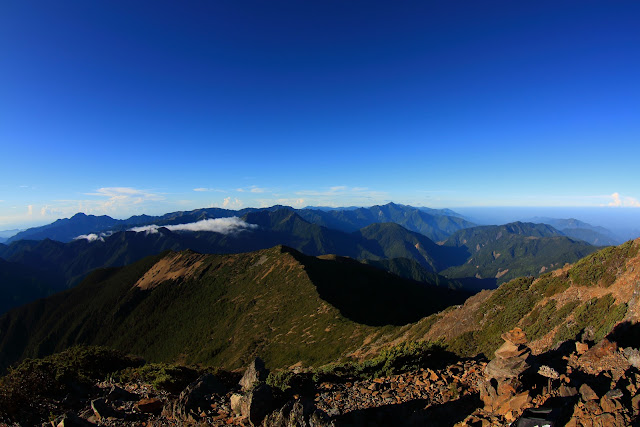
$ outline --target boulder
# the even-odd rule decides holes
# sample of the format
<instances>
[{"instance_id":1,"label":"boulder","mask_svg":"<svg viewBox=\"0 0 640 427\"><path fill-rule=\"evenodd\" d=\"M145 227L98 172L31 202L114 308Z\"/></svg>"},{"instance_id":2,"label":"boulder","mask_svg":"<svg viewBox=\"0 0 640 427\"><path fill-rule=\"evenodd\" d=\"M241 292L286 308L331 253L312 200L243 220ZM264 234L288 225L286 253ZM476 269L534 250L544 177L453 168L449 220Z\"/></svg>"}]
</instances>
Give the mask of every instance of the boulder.
<instances>
[{"instance_id":1,"label":"boulder","mask_svg":"<svg viewBox=\"0 0 640 427\"><path fill-rule=\"evenodd\" d=\"M60 418L56 420L57 424L52 424L58 427L84 427L95 426L95 424L91 423L72 412L67 412Z\"/></svg>"},{"instance_id":2,"label":"boulder","mask_svg":"<svg viewBox=\"0 0 640 427\"><path fill-rule=\"evenodd\" d=\"M213 394L221 395L226 393L226 388L216 377L211 374L204 374L190 384L180 393L179 397L173 404L165 407L165 414L180 420L196 421L200 412L199 409L208 406L208 401Z\"/></svg>"},{"instance_id":3,"label":"boulder","mask_svg":"<svg viewBox=\"0 0 640 427\"><path fill-rule=\"evenodd\" d=\"M599 399L598 395L596 394L590 386L585 383L580 386L579 391L583 401L587 401Z\"/></svg>"},{"instance_id":4,"label":"boulder","mask_svg":"<svg viewBox=\"0 0 640 427\"><path fill-rule=\"evenodd\" d=\"M98 420L113 418L121 418L124 416L108 404L105 398L100 398L91 401L91 407L94 413Z\"/></svg>"},{"instance_id":5,"label":"boulder","mask_svg":"<svg viewBox=\"0 0 640 427\"><path fill-rule=\"evenodd\" d=\"M624 356L632 366L638 369L640 369L640 351L637 349L630 347L626 347L623 352Z\"/></svg>"},{"instance_id":6,"label":"boulder","mask_svg":"<svg viewBox=\"0 0 640 427\"><path fill-rule=\"evenodd\" d=\"M143 413L160 414L164 407L164 402L157 398L146 398L148 399L143 399L137 402L134 406L138 411Z\"/></svg>"},{"instance_id":7,"label":"boulder","mask_svg":"<svg viewBox=\"0 0 640 427\"><path fill-rule=\"evenodd\" d=\"M272 390L270 386L263 382L256 385L239 399L235 398L235 407L234 412L239 411L241 416L246 417L252 426L260 425L264 418L274 409L273 406L274 402Z\"/></svg>"},{"instance_id":8,"label":"boulder","mask_svg":"<svg viewBox=\"0 0 640 427\"><path fill-rule=\"evenodd\" d=\"M491 378L495 378L499 380L518 377L522 373L530 367L527 361L529 354L528 352L521 356L507 359L504 359L497 357L487 364L484 371L486 377Z\"/></svg>"},{"instance_id":9,"label":"boulder","mask_svg":"<svg viewBox=\"0 0 640 427\"><path fill-rule=\"evenodd\" d=\"M252 363L248 367L245 371L243 376L239 382L242 391L247 391L254 387L258 383L266 380L268 375L268 371L265 367L264 362L257 356Z\"/></svg>"},{"instance_id":10,"label":"boulder","mask_svg":"<svg viewBox=\"0 0 640 427\"><path fill-rule=\"evenodd\" d=\"M126 401L134 401L139 399L139 396L137 394L129 392L122 388L116 385L114 385L110 390L106 397L107 400L112 402L117 400Z\"/></svg>"},{"instance_id":11,"label":"boulder","mask_svg":"<svg viewBox=\"0 0 640 427\"><path fill-rule=\"evenodd\" d=\"M267 416L262 423L262 427L322 427L332 425L327 414L317 408L312 401L304 399L305 400L292 400L287 402L283 407Z\"/></svg>"},{"instance_id":12,"label":"boulder","mask_svg":"<svg viewBox=\"0 0 640 427\"><path fill-rule=\"evenodd\" d=\"M575 344L576 348L576 352L580 355L584 354L589 348L589 345L585 343L580 342L576 342Z\"/></svg>"},{"instance_id":13,"label":"boulder","mask_svg":"<svg viewBox=\"0 0 640 427\"><path fill-rule=\"evenodd\" d=\"M526 344L527 340L525 332L521 328L517 327L507 332L502 334L501 337L505 341L517 346L518 345Z\"/></svg>"}]
</instances>

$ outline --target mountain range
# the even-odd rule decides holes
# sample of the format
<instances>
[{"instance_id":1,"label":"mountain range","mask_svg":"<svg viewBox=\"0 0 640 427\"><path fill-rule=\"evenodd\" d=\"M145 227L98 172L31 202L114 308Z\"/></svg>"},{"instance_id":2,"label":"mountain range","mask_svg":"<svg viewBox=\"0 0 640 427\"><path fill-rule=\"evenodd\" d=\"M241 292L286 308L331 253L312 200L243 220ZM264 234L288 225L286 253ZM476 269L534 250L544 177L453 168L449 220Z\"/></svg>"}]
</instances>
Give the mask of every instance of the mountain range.
<instances>
[{"instance_id":1,"label":"mountain range","mask_svg":"<svg viewBox=\"0 0 640 427\"><path fill-rule=\"evenodd\" d=\"M609 230L603 227L592 225L574 218L562 219L543 217L535 217L531 219L532 222L549 224L560 231L567 236L573 238L582 240L597 246L605 246L616 245L624 243Z\"/></svg>"},{"instance_id":2,"label":"mountain range","mask_svg":"<svg viewBox=\"0 0 640 427\"><path fill-rule=\"evenodd\" d=\"M203 253L239 253L285 245L311 256L332 254L370 261L406 259L412 263L394 261L377 265L402 276L414 279L425 278L432 284L439 283L451 287L464 287L476 291L483 288L491 288L519 274L538 274L556 264L574 261L597 249L581 241L573 241L550 227L521 223L516 226L503 227L504 238L496 240L491 228L477 227L458 231L443 243L439 244L419 233L408 230L397 223L374 223L351 233L329 228L305 221L293 208L277 208L251 211L238 218L203 219L184 228L182 221L204 218L212 213L200 212L178 213L164 219L165 226L142 226L134 231L120 231L100 236L96 234L64 243L53 240L20 240L7 245L0 244L0 257L17 265L22 265L26 271L36 270L49 272L52 277L62 277L67 287L75 286L92 270L103 267L122 266L166 250L180 251L188 249ZM218 224L217 231L205 231L197 224ZM34 297L46 296L50 290L44 290ZM12 295L4 295L9 301L14 299ZM451 280L438 276L440 272Z\"/></svg>"},{"instance_id":3,"label":"mountain range","mask_svg":"<svg viewBox=\"0 0 640 427\"><path fill-rule=\"evenodd\" d=\"M210 219L232 217L236 216L241 217L252 212L287 209L293 211L309 222L341 231L352 232L371 224L385 222L395 222L410 230L423 234L435 241L445 238L452 232L475 225L450 210L439 210L387 203L389 204L367 208L344 208L328 210L307 208L298 210L289 207L277 205L269 208L249 208L238 210L232 210L217 208L207 208L169 213L161 216L138 215L124 220L113 219L107 216L96 216L79 213L68 219L60 219L51 224L22 231L9 238L6 243L22 240L42 240L47 238L64 242L70 241L78 236L87 234L123 231L133 227L148 225L171 225L189 223Z\"/></svg>"},{"instance_id":4,"label":"mountain range","mask_svg":"<svg viewBox=\"0 0 640 427\"><path fill-rule=\"evenodd\" d=\"M618 321L638 321L637 283L640 272L640 239L617 247L609 247L537 279L527 277L511 280L495 290L481 292L459 305L468 295L463 292L404 279L348 258L333 256L312 257L282 245L249 253L226 255L203 255L191 251L169 252L145 258L129 266L96 270L74 288L12 310L0 317L0 369L25 357L41 357L77 344L98 344L131 351L153 361L180 361L236 368L259 354L272 366L319 365L350 356L364 357L397 340L442 339L451 351L464 355L483 353L488 356L501 344L501 334L517 326L525 331L534 349L547 350L553 345L589 331L591 339L597 341L611 332Z\"/></svg>"}]
</instances>

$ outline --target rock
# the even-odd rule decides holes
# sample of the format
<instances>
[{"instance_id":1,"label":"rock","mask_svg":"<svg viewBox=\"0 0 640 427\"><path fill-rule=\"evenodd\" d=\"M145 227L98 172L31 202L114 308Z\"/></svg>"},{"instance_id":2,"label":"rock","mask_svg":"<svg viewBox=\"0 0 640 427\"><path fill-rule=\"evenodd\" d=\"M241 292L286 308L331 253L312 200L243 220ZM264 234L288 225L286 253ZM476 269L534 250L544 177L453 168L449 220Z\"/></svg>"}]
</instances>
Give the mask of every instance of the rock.
<instances>
[{"instance_id":1,"label":"rock","mask_svg":"<svg viewBox=\"0 0 640 427\"><path fill-rule=\"evenodd\" d=\"M122 414L116 410L107 403L105 398L100 398L91 401L91 406L93 410L96 417L100 420L111 418L122 418Z\"/></svg>"},{"instance_id":2,"label":"rock","mask_svg":"<svg viewBox=\"0 0 640 427\"><path fill-rule=\"evenodd\" d=\"M58 418L59 422L55 425L58 427L86 427L93 426L96 424L91 423L86 420L81 418L73 412L67 412L61 418Z\"/></svg>"},{"instance_id":3,"label":"rock","mask_svg":"<svg viewBox=\"0 0 640 427\"><path fill-rule=\"evenodd\" d=\"M616 422L616 418L611 414L607 413L600 415L593 420L593 426L596 427L624 427L624 425L621 425Z\"/></svg>"},{"instance_id":4,"label":"rock","mask_svg":"<svg viewBox=\"0 0 640 427\"><path fill-rule=\"evenodd\" d=\"M595 357L602 358L609 355L613 355L617 349L617 344L614 342L610 342L607 338L603 338L600 342L595 345L591 350L592 350Z\"/></svg>"},{"instance_id":5,"label":"rock","mask_svg":"<svg viewBox=\"0 0 640 427\"><path fill-rule=\"evenodd\" d=\"M575 344L576 348L576 352L580 355L584 354L589 348L589 345L585 343L580 342L576 342Z\"/></svg>"},{"instance_id":6,"label":"rock","mask_svg":"<svg viewBox=\"0 0 640 427\"><path fill-rule=\"evenodd\" d=\"M241 415L242 411L241 407L243 396L243 395L236 393L235 393L231 395L230 400L230 406L232 411L237 415Z\"/></svg>"},{"instance_id":7,"label":"rock","mask_svg":"<svg viewBox=\"0 0 640 427\"><path fill-rule=\"evenodd\" d=\"M521 328L517 327L501 335L502 339L514 345L526 344L527 340L525 332Z\"/></svg>"},{"instance_id":8,"label":"rock","mask_svg":"<svg viewBox=\"0 0 640 427\"><path fill-rule=\"evenodd\" d=\"M196 420L199 416L199 408L207 406L209 397L215 394L220 395L226 393L226 388L216 377L211 374L204 374L195 381L190 384L180 393L179 397L173 404L165 407L165 412L177 419L184 420Z\"/></svg>"},{"instance_id":9,"label":"rock","mask_svg":"<svg viewBox=\"0 0 640 427\"><path fill-rule=\"evenodd\" d=\"M630 347L626 347L623 352L624 356L632 366L638 369L640 369L640 350Z\"/></svg>"},{"instance_id":10,"label":"rock","mask_svg":"<svg viewBox=\"0 0 640 427\"><path fill-rule=\"evenodd\" d=\"M160 414L164 407L164 403L162 400L155 398L146 398L148 399L143 399L139 401L135 404L135 408L139 411L143 413Z\"/></svg>"},{"instance_id":11,"label":"rock","mask_svg":"<svg viewBox=\"0 0 640 427\"><path fill-rule=\"evenodd\" d=\"M557 371L550 367L545 365L542 365L538 370L538 374L551 379L558 379L559 375Z\"/></svg>"},{"instance_id":12,"label":"rock","mask_svg":"<svg viewBox=\"0 0 640 427\"><path fill-rule=\"evenodd\" d=\"M137 394L129 392L118 386L114 385L110 390L106 397L108 401L115 401L119 400L124 401L132 401L140 399Z\"/></svg>"},{"instance_id":13,"label":"rock","mask_svg":"<svg viewBox=\"0 0 640 427\"><path fill-rule=\"evenodd\" d=\"M247 391L254 387L258 382L265 381L268 375L268 371L265 367L264 362L258 357L256 357L253 362L249 365L239 383L241 387L242 391Z\"/></svg>"},{"instance_id":14,"label":"rock","mask_svg":"<svg viewBox=\"0 0 640 427\"><path fill-rule=\"evenodd\" d=\"M252 426L260 425L266 415L270 413L273 409L273 396L271 387L264 383L258 383L240 399L239 404L241 415L247 418Z\"/></svg>"},{"instance_id":15,"label":"rock","mask_svg":"<svg viewBox=\"0 0 640 427\"><path fill-rule=\"evenodd\" d=\"M331 425L329 418L324 412L316 408L313 402L306 399L302 401L298 400L293 400L288 402L280 409L267 416L262 423L263 427L319 427Z\"/></svg>"},{"instance_id":16,"label":"rock","mask_svg":"<svg viewBox=\"0 0 640 427\"><path fill-rule=\"evenodd\" d=\"M578 394L578 392L575 387L570 387L563 385L561 385L558 389L558 393L560 397L572 397Z\"/></svg>"},{"instance_id":17,"label":"rock","mask_svg":"<svg viewBox=\"0 0 640 427\"><path fill-rule=\"evenodd\" d=\"M611 399L605 395L600 400L600 405L603 411L607 413L615 412L617 410L621 408L621 405L615 400Z\"/></svg>"},{"instance_id":18,"label":"rock","mask_svg":"<svg viewBox=\"0 0 640 427\"><path fill-rule=\"evenodd\" d=\"M523 345L515 345L507 341L497 350L493 353L499 358L505 359L523 356L525 353L529 353L529 349Z\"/></svg>"},{"instance_id":19,"label":"rock","mask_svg":"<svg viewBox=\"0 0 640 427\"><path fill-rule=\"evenodd\" d=\"M529 355L528 352L521 356L508 359L496 358L487 364L484 371L486 377L491 378L502 379L513 378L518 376L531 366L525 361Z\"/></svg>"},{"instance_id":20,"label":"rock","mask_svg":"<svg viewBox=\"0 0 640 427\"><path fill-rule=\"evenodd\" d=\"M619 389L611 389L613 390L609 390L605 395L607 398L614 399L619 399L623 397L623 392Z\"/></svg>"},{"instance_id":21,"label":"rock","mask_svg":"<svg viewBox=\"0 0 640 427\"><path fill-rule=\"evenodd\" d=\"M599 398L597 394L594 392L592 388L585 383L580 386L579 391L581 395L583 401L587 402L585 401L595 400Z\"/></svg>"},{"instance_id":22,"label":"rock","mask_svg":"<svg viewBox=\"0 0 640 427\"><path fill-rule=\"evenodd\" d=\"M526 408L531 403L531 398L528 390L518 394L509 400L508 404L510 409L516 412L520 412Z\"/></svg>"},{"instance_id":23,"label":"rock","mask_svg":"<svg viewBox=\"0 0 640 427\"><path fill-rule=\"evenodd\" d=\"M631 403L633 414L637 416L639 413L640 415L640 394L636 394L631 400Z\"/></svg>"}]
</instances>

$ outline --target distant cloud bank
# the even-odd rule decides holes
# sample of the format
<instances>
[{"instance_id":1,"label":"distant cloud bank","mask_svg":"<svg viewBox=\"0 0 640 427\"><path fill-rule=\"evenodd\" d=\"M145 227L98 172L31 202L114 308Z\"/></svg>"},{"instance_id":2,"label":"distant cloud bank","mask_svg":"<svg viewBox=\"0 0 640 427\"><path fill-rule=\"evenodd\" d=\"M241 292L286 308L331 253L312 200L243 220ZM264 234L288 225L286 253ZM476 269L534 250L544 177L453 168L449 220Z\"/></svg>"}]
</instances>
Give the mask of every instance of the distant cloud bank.
<instances>
[{"instance_id":1,"label":"distant cloud bank","mask_svg":"<svg viewBox=\"0 0 640 427\"><path fill-rule=\"evenodd\" d=\"M640 207L640 201L632 197L626 197L622 198L619 193L615 192L610 196L612 201L608 203L608 206L619 207Z\"/></svg>"},{"instance_id":2,"label":"distant cloud bank","mask_svg":"<svg viewBox=\"0 0 640 427\"><path fill-rule=\"evenodd\" d=\"M192 223L160 226L156 225L150 225L132 228L128 231L145 232L149 234L157 233L159 228L164 227L171 231L190 231L194 232L199 231L206 231L215 232L223 234L234 234L249 229L254 229L258 227L257 225L248 223L237 217L231 217L227 218L207 219Z\"/></svg>"}]
</instances>

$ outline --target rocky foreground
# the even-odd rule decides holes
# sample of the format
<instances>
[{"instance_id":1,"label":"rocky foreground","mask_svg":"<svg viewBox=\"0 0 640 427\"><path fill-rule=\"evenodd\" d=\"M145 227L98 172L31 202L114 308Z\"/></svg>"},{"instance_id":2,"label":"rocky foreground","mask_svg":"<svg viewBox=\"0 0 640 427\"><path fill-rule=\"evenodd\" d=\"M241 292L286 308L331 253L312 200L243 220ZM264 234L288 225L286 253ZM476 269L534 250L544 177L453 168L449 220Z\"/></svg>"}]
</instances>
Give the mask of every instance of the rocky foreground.
<instances>
[{"instance_id":1,"label":"rocky foreground","mask_svg":"<svg viewBox=\"0 0 640 427\"><path fill-rule=\"evenodd\" d=\"M524 333L518 328L503 334L504 343L490 362L480 359L455 360L395 375L368 379L314 380L303 370L292 372L285 391L267 384L267 371L260 359L256 359L247 369L240 381L204 374L176 395L141 382L118 383L107 381L96 383L92 389L80 388L60 398L31 403L48 406L50 420L14 420L0 425L87 426L158 426L191 425L290 426L449 425L461 426L534 425L543 424L553 426L622 426L637 425L640 411L640 354L636 348L619 348L616 342L605 339L592 346L587 342L567 342L554 351L535 356L530 353Z\"/></svg>"}]
</instances>

